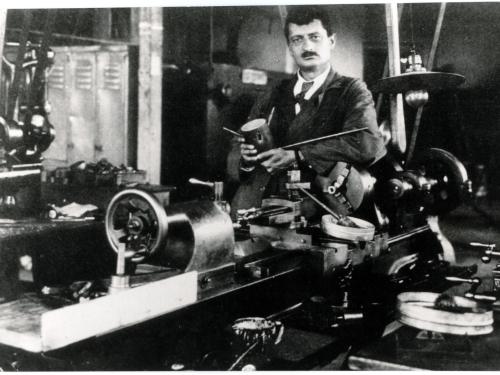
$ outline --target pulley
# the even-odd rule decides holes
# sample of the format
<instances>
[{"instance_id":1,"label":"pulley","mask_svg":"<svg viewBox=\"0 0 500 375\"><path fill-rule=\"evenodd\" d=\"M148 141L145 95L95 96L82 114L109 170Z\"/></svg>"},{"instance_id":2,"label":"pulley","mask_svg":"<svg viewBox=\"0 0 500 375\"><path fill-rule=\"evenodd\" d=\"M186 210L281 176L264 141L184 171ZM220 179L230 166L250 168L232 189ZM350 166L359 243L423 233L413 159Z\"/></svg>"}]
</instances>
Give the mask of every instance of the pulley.
<instances>
[{"instance_id":1,"label":"pulley","mask_svg":"<svg viewBox=\"0 0 500 375\"><path fill-rule=\"evenodd\" d=\"M388 180L377 184L376 192L378 200L381 205L397 205L398 209L403 209L407 212L424 212L433 215L444 214L452 210L462 203L468 177L464 166L457 158L447 151L436 148L431 148L418 157L406 170L399 172Z\"/></svg>"},{"instance_id":2,"label":"pulley","mask_svg":"<svg viewBox=\"0 0 500 375\"><path fill-rule=\"evenodd\" d=\"M468 336L490 334L493 330L493 314L492 310L477 302L458 296L450 297L450 301L440 302L440 294L425 292L406 292L398 295L397 309L399 314L398 320L404 324L418 329L456 335L466 335Z\"/></svg>"},{"instance_id":3,"label":"pulley","mask_svg":"<svg viewBox=\"0 0 500 375\"><path fill-rule=\"evenodd\" d=\"M413 164L420 175L432 182L430 189L430 195L424 204L429 213L435 215L447 213L459 206L463 202L465 187L468 180L467 172L463 164L451 153L442 149L435 148L431 148L417 158Z\"/></svg>"}]
</instances>

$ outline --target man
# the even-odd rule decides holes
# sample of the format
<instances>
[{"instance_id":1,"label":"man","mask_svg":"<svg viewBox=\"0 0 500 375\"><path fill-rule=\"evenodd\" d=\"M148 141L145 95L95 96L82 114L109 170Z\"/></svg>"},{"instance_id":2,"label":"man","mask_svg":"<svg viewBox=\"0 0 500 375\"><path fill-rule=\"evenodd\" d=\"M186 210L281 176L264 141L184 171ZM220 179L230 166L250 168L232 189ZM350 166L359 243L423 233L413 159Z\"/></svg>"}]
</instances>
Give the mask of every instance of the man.
<instances>
[{"instance_id":1,"label":"man","mask_svg":"<svg viewBox=\"0 0 500 375\"><path fill-rule=\"evenodd\" d=\"M240 143L234 147L228 159L228 172L230 176L241 181L241 186L233 201L233 208L248 208L258 204L263 195L282 193L287 174L283 172L298 164L305 177L310 179L316 176L329 176L340 161L345 166L368 167L384 156L386 152L381 135L378 130L372 97L365 84L359 80L342 76L333 70L330 62L335 43L335 35L332 30L326 11L319 6L298 6L290 9L284 28L289 50L298 67L297 75L289 80L285 80L268 94L259 99L252 109L249 118L270 118L270 128L277 148L258 154L253 145L245 144L241 138ZM297 150L284 149L279 147L309 139L364 127L369 129L349 135L302 146ZM251 189L261 192L250 196Z\"/></svg>"}]
</instances>

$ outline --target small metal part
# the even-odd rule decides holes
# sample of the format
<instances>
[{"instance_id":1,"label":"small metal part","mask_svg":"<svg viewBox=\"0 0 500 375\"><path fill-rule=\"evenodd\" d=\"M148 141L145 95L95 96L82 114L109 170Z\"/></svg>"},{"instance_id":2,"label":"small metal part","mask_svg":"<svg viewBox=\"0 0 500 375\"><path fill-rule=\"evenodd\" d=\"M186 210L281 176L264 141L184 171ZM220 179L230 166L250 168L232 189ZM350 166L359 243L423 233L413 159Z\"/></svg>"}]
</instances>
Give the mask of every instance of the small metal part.
<instances>
[{"instance_id":1,"label":"small metal part","mask_svg":"<svg viewBox=\"0 0 500 375\"><path fill-rule=\"evenodd\" d=\"M225 212L230 212L229 204L225 201L223 199L224 184L223 181L213 181L215 182L207 181L203 181L193 177L189 179L189 183L197 185L201 185L209 187L213 189L214 195L214 199L220 208Z\"/></svg>"},{"instance_id":2,"label":"small metal part","mask_svg":"<svg viewBox=\"0 0 500 375\"><path fill-rule=\"evenodd\" d=\"M233 323L232 328L234 334L237 339L239 339L244 346L249 347L257 343L261 345L266 345L271 344L275 345L280 343L284 332L284 326L280 321L276 321L260 317L247 317L238 319Z\"/></svg>"},{"instance_id":3,"label":"small metal part","mask_svg":"<svg viewBox=\"0 0 500 375\"><path fill-rule=\"evenodd\" d=\"M109 294L113 294L126 290L130 288L130 279L128 275L112 275L111 278L111 283L108 289Z\"/></svg>"},{"instance_id":4,"label":"small metal part","mask_svg":"<svg viewBox=\"0 0 500 375\"><path fill-rule=\"evenodd\" d=\"M425 90L412 90L405 93L405 100L407 104L413 108L417 108L421 107L427 103L429 99L429 93Z\"/></svg>"},{"instance_id":5,"label":"small metal part","mask_svg":"<svg viewBox=\"0 0 500 375\"><path fill-rule=\"evenodd\" d=\"M170 367L171 370L174 371L180 371L185 369L185 365L181 363L173 363Z\"/></svg>"},{"instance_id":6,"label":"small metal part","mask_svg":"<svg viewBox=\"0 0 500 375\"><path fill-rule=\"evenodd\" d=\"M111 294L119 292L130 288L130 281L129 276L125 274L126 245L123 242L118 245L117 257L116 274L111 276L111 283L107 291Z\"/></svg>"},{"instance_id":7,"label":"small metal part","mask_svg":"<svg viewBox=\"0 0 500 375\"><path fill-rule=\"evenodd\" d=\"M500 291L500 264L497 264L495 268L492 272L493 280L493 291L497 293Z\"/></svg>"},{"instance_id":8,"label":"small metal part","mask_svg":"<svg viewBox=\"0 0 500 375\"><path fill-rule=\"evenodd\" d=\"M471 241L470 246L477 248L481 248L485 249L484 255L481 258L482 262L484 263L488 263L491 261L492 257L500 257L500 252L494 251L496 248L496 244L487 244L476 242L472 242Z\"/></svg>"},{"instance_id":9,"label":"small metal part","mask_svg":"<svg viewBox=\"0 0 500 375\"><path fill-rule=\"evenodd\" d=\"M244 269L248 271L249 275L250 276L254 279L261 279L265 277L269 277L271 273L269 267L264 265L248 264L244 265Z\"/></svg>"},{"instance_id":10,"label":"small metal part","mask_svg":"<svg viewBox=\"0 0 500 375\"><path fill-rule=\"evenodd\" d=\"M253 364L248 364L244 365L241 369L241 371L257 371L257 369L255 365Z\"/></svg>"},{"instance_id":11,"label":"small metal part","mask_svg":"<svg viewBox=\"0 0 500 375\"><path fill-rule=\"evenodd\" d=\"M363 319L364 316L362 312L353 312L351 313L345 313L343 316L343 320L346 321L358 320Z\"/></svg>"},{"instance_id":12,"label":"small metal part","mask_svg":"<svg viewBox=\"0 0 500 375\"><path fill-rule=\"evenodd\" d=\"M210 286L210 285L212 282L211 278L208 276L203 276L199 281L199 285L201 289L205 289Z\"/></svg>"}]
</instances>

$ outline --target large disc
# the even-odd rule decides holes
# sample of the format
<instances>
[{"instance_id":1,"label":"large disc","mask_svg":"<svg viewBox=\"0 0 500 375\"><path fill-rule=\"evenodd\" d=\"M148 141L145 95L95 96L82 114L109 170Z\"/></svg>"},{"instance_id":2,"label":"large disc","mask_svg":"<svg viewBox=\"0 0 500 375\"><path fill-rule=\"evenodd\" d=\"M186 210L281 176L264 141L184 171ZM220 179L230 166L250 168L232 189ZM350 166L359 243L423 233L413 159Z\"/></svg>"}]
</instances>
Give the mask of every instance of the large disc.
<instances>
[{"instance_id":1,"label":"large disc","mask_svg":"<svg viewBox=\"0 0 500 375\"><path fill-rule=\"evenodd\" d=\"M431 189L431 200L425 206L429 213L435 215L444 214L452 210L461 204L463 200L464 190L464 186L468 178L466 169L460 161L453 155L449 152L438 148L431 148L418 157L413 164L411 169L418 170L425 178L436 180Z\"/></svg>"},{"instance_id":2,"label":"large disc","mask_svg":"<svg viewBox=\"0 0 500 375\"><path fill-rule=\"evenodd\" d=\"M156 197L144 191L137 189L128 189L120 192L112 199L106 211L105 224L107 239L113 250L117 252L120 243L127 244L127 253L132 253L132 260L138 262L148 257L164 246L168 230L168 222L165 210L156 198Z\"/></svg>"}]
</instances>

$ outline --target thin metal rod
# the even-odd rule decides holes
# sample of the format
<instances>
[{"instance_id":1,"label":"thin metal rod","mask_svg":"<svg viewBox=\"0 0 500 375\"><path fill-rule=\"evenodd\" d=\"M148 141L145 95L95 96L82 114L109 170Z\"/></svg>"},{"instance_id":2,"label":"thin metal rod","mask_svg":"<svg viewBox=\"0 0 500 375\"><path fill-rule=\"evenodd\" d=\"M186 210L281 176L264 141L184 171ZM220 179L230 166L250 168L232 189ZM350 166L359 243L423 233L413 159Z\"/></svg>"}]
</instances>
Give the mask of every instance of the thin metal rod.
<instances>
[{"instance_id":1,"label":"thin metal rod","mask_svg":"<svg viewBox=\"0 0 500 375\"><path fill-rule=\"evenodd\" d=\"M242 134L241 134L226 127L222 127L222 129L232 134L233 135L240 137L242 137Z\"/></svg>"},{"instance_id":2,"label":"thin metal rod","mask_svg":"<svg viewBox=\"0 0 500 375\"><path fill-rule=\"evenodd\" d=\"M294 148L316 142L333 138L339 137L350 134L356 133L368 129L368 127L362 127L364 128L360 128L342 132L329 135L315 138L295 143L291 144L282 147L280 148L287 149Z\"/></svg>"},{"instance_id":3,"label":"thin metal rod","mask_svg":"<svg viewBox=\"0 0 500 375\"><path fill-rule=\"evenodd\" d=\"M303 302L300 302L296 304L292 306L291 306L279 311L267 316L266 319L274 319L280 317L285 314L289 312L293 311L297 309L303 305Z\"/></svg>"},{"instance_id":4,"label":"thin metal rod","mask_svg":"<svg viewBox=\"0 0 500 375\"><path fill-rule=\"evenodd\" d=\"M228 371L232 371L255 347L259 344L259 342L258 340L252 344L249 348L244 351L228 369Z\"/></svg>"},{"instance_id":5,"label":"thin metal rod","mask_svg":"<svg viewBox=\"0 0 500 375\"><path fill-rule=\"evenodd\" d=\"M430 229L429 225L423 225L425 226L418 227L407 232L393 237L388 239L387 243L390 245L394 244L401 241L412 237L417 234L425 232L430 230Z\"/></svg>"},{"instance_id":6,"label":"thin metal rod","mask_svg":"<svg viewBox=\"0 0 500 375\"><path fill-rule=\"evenodd\" d=\"M298 190L305 194L306 195L322 208L327 212L332 215L335 219L340 220L341 217L317 198L302 187L298 187Z\"/></svg>"},{"instance_id":7,"label":"thin metal rod","mask_svg":"<svg viewBox=\"0 0 500 375\"><path fill-rule=\"evenodd\" d=\"M444 18L446 7L446 3L442 2L444 3L441 3L438 17L436 24L435 32L434 34L432 46L430 51L427 66L428 70L432 70L433 69L434 61L440 37L440 35Z\"/></svg>"},{"instance_id":8,"label":"thin metal rod","mask_svg":"<svg viewBox=\"0 0 500 375\"><path fill-rule=\"evenodd\" d=\"M125 275L125 260L126 246L124 243L120 243L118 247L117 258L116 275L120 275L121 276Z\"/></svg>"},{"instance_id":9,"label":"thin metal rod","mask_svg":"<svg viewBox=\"0 0 500 375\"><path fill-rule=\"evenodd\" d=\"M415 117L414 124L411 136L407 154L406 156L405 165L407 166L411 160L412 159L416 144L417 136L418 134L422 116L424 105L422 105L418 107Z\"/></svg>"},{"instance_id":10,"label":"thin metal rod","mask_svg":"<svg viewBox=\"0 0 500 375\"><path fill-rule=\"evenodd\" d=\"M275 108L274 106L273 106L268 117L267 122L268 126L270 125L274 114Z\"/></svg>"},{"instance_id":11,"label":"thin metal rod","mask_svg":"<svg viewBox=\"0 0 500 375\"><path fill-rule=\"evenodd\" d=\"M355 129L342 132L324 136L311 139L291 144L281 147L283 149L288 149L297 147L317 142L347 135L363 131L368 129L368 127L363 127L361 128ZM225 127L222 127L222 129L238 137L242 137L242 134Z\"/></svg>"}]
</instances>

